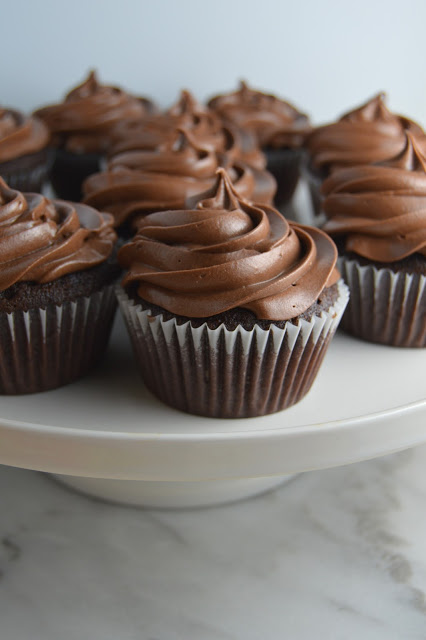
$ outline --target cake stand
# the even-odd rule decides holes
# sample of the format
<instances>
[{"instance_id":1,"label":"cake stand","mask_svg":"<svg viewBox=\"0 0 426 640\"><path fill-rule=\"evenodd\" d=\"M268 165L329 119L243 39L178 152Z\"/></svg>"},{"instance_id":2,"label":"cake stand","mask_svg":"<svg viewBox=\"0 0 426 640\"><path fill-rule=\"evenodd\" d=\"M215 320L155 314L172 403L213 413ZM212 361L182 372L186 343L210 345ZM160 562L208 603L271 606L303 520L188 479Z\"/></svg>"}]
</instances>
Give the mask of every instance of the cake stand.
<instances>
[{"instance_id":1,"label":"cake stand","mask_svg":"<svg viewBox=\"0 0 426 640\"><path fill-rule=\"evenodd\" d=\"M260 418L240 419L211 419L188 415L165 406L146 390L137 371L130 345L121 317L117 315L109 349L103 364L83 380L53 391L25 396L3 396L0 401L0 463L54 474L63 482L83 492L102 498L130 504L157 507L201 506L229 501L257 494L278 485L295 473L350 463L404 449L426 441L426 350L398 349L369 344L339 333L335 336L312 390L299 404L282 412Z\"/></svg>"}]
</instances>

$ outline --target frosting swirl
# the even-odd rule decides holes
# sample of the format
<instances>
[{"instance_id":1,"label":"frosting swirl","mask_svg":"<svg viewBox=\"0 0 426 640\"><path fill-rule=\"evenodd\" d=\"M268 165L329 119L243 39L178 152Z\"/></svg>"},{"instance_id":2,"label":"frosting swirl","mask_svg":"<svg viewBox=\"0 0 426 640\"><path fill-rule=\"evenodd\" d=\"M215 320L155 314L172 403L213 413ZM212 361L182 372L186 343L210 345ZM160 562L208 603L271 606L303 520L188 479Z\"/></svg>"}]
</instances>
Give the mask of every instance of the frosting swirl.
<instances>
[{"instance_id":1,"label":"frosting swirl","mask_svg":"<svg viewBox=\"0 0 426 640\"><path fill-rule=\"evenodd\" d=\"M142 118L155 108L149 100L132 96L117 87L102 85L98 82L95 72L91 71L86 80L80 85L67 94L63 103L42 108L34 113L44 121L55 138L58 145L63 146L72 152L103 152L108 148L110 141L114 136L114 129L122 120L136 120Z\"/></svg>"},{"instance_id":2,"label":"frosting swirl","mask_svg":"<svg viewBox=\"0 0 426 640\"><path fill-rule=\"evenodd\" d=\"M254 134L260 147L267 147L280 148L287 147L294 148L302 145L307 134L311 129L307 116L299 111L291 104L272 95L251 89L245 82L241 81L239 89L231 93L214 97L208 102L208 106L219 114L221 118L236 125L242 129L250 131Z\"/></svg>"},{"instance_id":3,"label":"frosting swirl","mask_svg":"<svg viewBox=\"0 0 426 640\"><path fill-rule=\"evenodd\" d=\"M38 118L24 115L18 111L12 109L0 108L0 163L5 162L29 154L35 153L43 149L47 146L49 139L49 133L45 125Z\"/></svg>"},{"instance_id":4,"label":"frosting swirl","mask_svg":"<svg viewBox=\"0 0 426 640\"><path fill-rule=\"evenodd\" d=\"M24 194L8 187L0 177L0 290L5 290L17 282L36 282L42 284L55 280L66 274L90 268L106 260L111 253L116 239L112 226L112 218L87 206L58 200L50 200L41 195L32 193Z\"/></svg>"},{"instance_id":5,"label":"frosting swirl","mask_svg":"<svg viewBox=\"0 0 426 640\"><path fill-rule=\"evenodd\" d=\"M426 157L422 148L420 139L407 131L405 149L394 158L379 165L362 165L336 171L323 184L322 191L325 196L323 207L329 219L324 226L324 230L334 236L344 236L346 250L377 262L395 262L418 252L426 257Z\"/></svg>"},{"instance_id":6,"label":"frosting swirl","mask_svg":"<svg viewBox=\"0 0 426 640\"><path fill-rule=\"evenodd\" d=\"M184 129L190 132L199 145L208 150L221 153L225 153L234 160L241 160L258 169L264 169L266 165L265 157L258 147L255 139L250 133L237 130L233 125L225 126L215 113L197 102L189 91L183 89L177 102L170 108L166 112L149 116L137 121L124 121L117 125L114 135L114 141L110 150L110 155L132 150L154 150L173 139L175 135L176 129Z\"/></svg>"},{"instance_id":7,"label":"frosting swirl","mask_svg":"<svg viewBox=\"0 0 426 640\"><path fill-rule=\"evenodd\" d=\"M115 226L120 226L125 220L138 214L161 210L178 209L185 207L188 199L201 200L216 183L216 169L223 164L227 166L237 191L244 197L252 199L260 198L261 202L271 203L276 187L275 179L267 172L254 169L243 163L234 163L225 155L220 157L211 150L201 147L190 132L183 129L174 132L174 136L154 150L134 150L118 154L110 159L107 171L92 175L84 182L83 189L86 203L114 214Z\"/></svg>"},{"instance_id":8,"label":"frosting swirl","mask_svg":"<svg viewBox=\"0 0 426 640\"><path fill-rule=\"evenodd\" d=\"M196 209L159 212L148 215L141 221L138 233L132 241L121 248L119 255L120 264L129 270L123 281L124 286L135 284L140 297L175 314L193 317L208 317L236 307L251 309L259 319L282 320L293 318L307 310L325 287L337 282L338 274L335 268L337 250L330 238L320 230L289 224L279 212L269 207L253 206L238 196L225 170L218 169L219 178L215 196L199 203Z\"/></svg>"},{"instance_id":9,"label":"frosting swirl","mask_svg":"<svg viewBox=\"0 0 426 640\"><path fill-rule=\"evenodd\" d=\"M380 93L358 108L343 115L339 121L316 128L306 140L306 146L310 154L313 167L321 171L328 172L337 169L359 164L367 164L381 162L396 155L403 149L405 142L405 130L409 130L419 135L425 135L420 126L405 117L393 114L387 108L385 104L385 93Z\"/></svg>"}]
</instances>

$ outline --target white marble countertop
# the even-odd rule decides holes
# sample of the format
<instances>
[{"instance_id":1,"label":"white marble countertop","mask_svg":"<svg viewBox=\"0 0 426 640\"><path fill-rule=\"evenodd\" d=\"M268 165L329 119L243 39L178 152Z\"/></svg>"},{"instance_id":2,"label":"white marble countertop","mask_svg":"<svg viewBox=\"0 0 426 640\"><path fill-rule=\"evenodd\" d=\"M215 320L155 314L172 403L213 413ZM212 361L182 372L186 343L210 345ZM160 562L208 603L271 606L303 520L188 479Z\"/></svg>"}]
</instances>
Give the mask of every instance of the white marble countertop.
<instances>
[{"instance_id":1,"label":"white marble countertop","mask_svg":"<svg viewBox=\"0 0 426 640\"><path fill-rule=\"evenodd\" d=\"M251 500L223 507L188 511L145 511L102 503L68 491L43 474L0 466L0 640L259 640L304 639L339 640L424 640L426 636L426 446L392 456L336 469L300 475L282 488Z\"/></svg>"}]
</instances>

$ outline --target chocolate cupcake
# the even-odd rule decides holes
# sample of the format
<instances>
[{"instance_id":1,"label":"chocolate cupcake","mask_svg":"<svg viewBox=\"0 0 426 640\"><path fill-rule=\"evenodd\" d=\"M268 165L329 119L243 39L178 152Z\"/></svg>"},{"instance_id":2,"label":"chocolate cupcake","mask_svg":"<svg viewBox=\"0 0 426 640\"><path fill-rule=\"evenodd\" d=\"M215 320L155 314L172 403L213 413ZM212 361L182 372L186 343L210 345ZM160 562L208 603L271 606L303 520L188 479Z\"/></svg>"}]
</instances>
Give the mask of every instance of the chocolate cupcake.
<instances>
[{"instance_id":1,"label":"chocolate cupcake","mask_svg":"<svg viewBox=\"0 0 426 640\"><path fill-rule=\"evenodd\" d=\"M0 108L0 175L12 188L28 191L40 191L46 178L48 167L48 153L49 133L42 121L35 117L25 115L15 109Z\"/></svg>"},{"instance_id":2,"label":"chocolate cupcake","mask_svg":"<svg viewBox=\"0 0 426 640\"><path fill-rule=\"evenodd\" d=\"M68 383L82 376L95 365L103 353L109 336L116 305L113 285L118 275L118 268L111 258L116 238L112 225L112 217L84 205L52 200L35 193L24 194L10 188L0 178L0 394L21 394L48 390Z\"/></svg>"},{"instance_id":3,"label":"chocolate cupcake","mask_svg":"<svg viewBox=\"0 0 426 640\"><path fill-rule=\"evenodd\" d=\"M119 88L100 84L93 70L84 82L67 94L63 103L42 108L34 113L44 121L51 133L54 152L54 160L50 175L53 188L58 196L65 199L79 201L81 197L81 184L87 176L100 170L101 162L114 138L114 130L120 122L128 120L133 121L144 117L156 108L149 100L129 95Z\"/></svg>"},{"instance_id":4,"label":"chocolate cupcake","mask_svg":"<svg viewBox=\"0 0 426 640\"><path fill-rule=\"evenodd\" d=\"M201 147L190 132L182 129L176 131L164 144L153 150L133 150L121 153L111 158L106 171L93 175L86 180L83 186L86 203L97 208L112 213L120 235L126 237L133 235L132 228L137 228L139 219L152 211L183 209L189 200L195 202L203 198L216 183L216 172L219 166L227 167L235 188L240 195L246 198L268 204L272 202L276 186L273 178L267 171L254 169L242 162L234 162L225 154L217 154L206 147Z\"/></svg>"},{"instance_id":5,"label":"chocolate cupcake","mask_svg":"<svg viewBox=\"0 0 426 640\"><path fill-rule=\"evenodd\" d=\"M382 162L397 155L405 147L405 130L411 131L419 136L425 135L420 126L403 116L396 115L389 111L385 104L385 93L379 93L365 104L345 114L336 122L318 127L307 137L305 145L308 152L308 159L305 174L310 188L315 216L319 215L321 211L321 200L320 189L322 183L334 170L360 165Z\"/></svg>"},{"instance_id":6,"label":"chocolate cupcake","mask_svg":"<svg viewBox=\"0 0 426 640\"><path fill-rule=\"evenodd\" d=\"M212 417L250 417L276 412L298 402L310 388L347 301L347 290L335 268L337 251L331 239L321 231L289 224L279 212L267 206L252 205L238 196L225 171L220 169L213 197L197 204L196 209L159 212L145 216L135 238L119 250L119 261L127 271L118 297L144 381L150 390L167 404L187 412Z\"/></svg>"},{"instance_id":7,"label":"chocolate cupcake","mask_svg":"<svg viewBox=\"0 0 426 640\"><path fill-rule=\"evenodd\" d=\"M308 117L288 102L271 95L249 88L245 82L241 82L238 90L232 93L216 96L208 101L208 106L217 113L225 122L229 122L254 135L260 147L266 155L267 161L266 169L274 175L278 185L275 201L277 208L283 210L290 201L298 182L303 155L302 147L307 134L311 129Z\"/></svg>"},{"instance_id":8,"label":"chocolate cupcake","mask_svg":"<svg viewBox=\"0 0 426 640\"><path fill-rule=\"evenodd\" d=\"M334 172L323 184L324 210L329 219L323 227L340 245L339 265L343 276L350 289L351 298L341 326L351 334L372 342L402 347L426 347L426 158L422 145L422 139L406 132L406 145L403 151L393 159L376 165L362 165Z\"/></svg>"}]
</instances>

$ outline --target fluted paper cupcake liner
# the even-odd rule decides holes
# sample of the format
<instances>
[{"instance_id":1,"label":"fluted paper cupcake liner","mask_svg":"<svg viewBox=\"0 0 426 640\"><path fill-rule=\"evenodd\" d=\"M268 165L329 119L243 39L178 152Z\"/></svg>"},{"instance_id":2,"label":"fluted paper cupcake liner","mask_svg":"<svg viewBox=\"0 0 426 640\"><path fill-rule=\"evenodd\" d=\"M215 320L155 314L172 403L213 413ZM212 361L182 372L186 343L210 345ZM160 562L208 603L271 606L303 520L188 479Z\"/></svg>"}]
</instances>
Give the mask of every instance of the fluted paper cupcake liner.
<instances>
[{"instance_id":1,"label":"fluted paper cupcake liner","mask_svg":"<svg viewBox=\"0 0 426 640\"><path fill-rule=\"evenodd\" d=\"M348 290L344 283L339 281L339 297L333 307L308 321L301 319L297 325L288 321L282 329L272 324L267 331L256 325L250 332L241 326L230 332L224 325L211 330L206 323L194 329L189 321L179 325L175 319L164 320L162 315L154 316L130 299L121 287L116 291L145 385L165 403L186 412L209 417L238 418L263 415L279 411L297 402L308 392L317 373L329 343L337 327L348 300Z\"/></svg>"},{"instance_id":2,"label":"fluted paper cupcake liner","mask_svg":"<svg viewBox=\"0 0 426 640\"><path fill-rule=\"evenodd\" d=\"M387 268L378 268L373 265L361 265L357 261L343 256L339 258L338 265L342 275L350 290L350 300L342 321L342 328L352 334L371 342L402 347L426 347L426 277L420 274L396 273Z\"/></svg>"},{"instance_id":3,"label":"fluted paper cupcake liner","mask_svg":"<svg viewBox=\"0 0 426 640\"><path fill-rule=\"evenodd\" d=\"M18 394L39 392L58 387L73 381L87 373L98 361L103 354L108 341L116 306L116 300L113 284L87 297L65 302L59 306L52 304L47 307L9 313L0 312L0 394Z\"/></svg>"}]
</instances>

